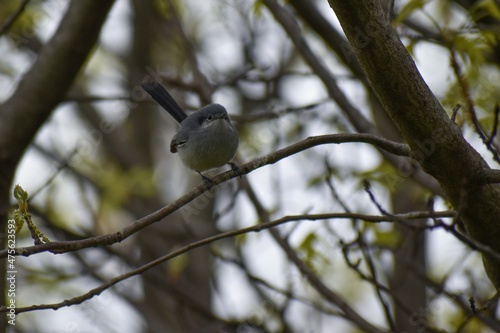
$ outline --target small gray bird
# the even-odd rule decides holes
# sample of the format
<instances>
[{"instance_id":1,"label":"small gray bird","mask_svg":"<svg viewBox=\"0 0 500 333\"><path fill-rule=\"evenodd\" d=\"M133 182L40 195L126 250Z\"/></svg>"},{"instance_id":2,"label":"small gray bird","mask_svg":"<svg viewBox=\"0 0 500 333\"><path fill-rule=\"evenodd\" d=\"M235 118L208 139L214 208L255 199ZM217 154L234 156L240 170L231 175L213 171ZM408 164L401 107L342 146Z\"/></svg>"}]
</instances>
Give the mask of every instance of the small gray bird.
<instances>
[{"instance_id":1,"label":"small gray bird","mask_svg":"<svg viewBox=\"0 0 500 333\"><path fill-rule=\"evenodd\" d=\"M231 162L235 155L239 144L239 140L237 131L231 123L225 108L218 104L210 104L193 113L188 116L186 114L162 85L154 81L141 84L144 90L156 101L180 124L180 128L172 140L170 146L170 151L174 153L178 152L183 163L189 168L197 172L210 188L213 184L212 180L200 172L217 168L229 163L232 169L241 176L241 171L237 165Z\"/></svg>"}]
</instances>

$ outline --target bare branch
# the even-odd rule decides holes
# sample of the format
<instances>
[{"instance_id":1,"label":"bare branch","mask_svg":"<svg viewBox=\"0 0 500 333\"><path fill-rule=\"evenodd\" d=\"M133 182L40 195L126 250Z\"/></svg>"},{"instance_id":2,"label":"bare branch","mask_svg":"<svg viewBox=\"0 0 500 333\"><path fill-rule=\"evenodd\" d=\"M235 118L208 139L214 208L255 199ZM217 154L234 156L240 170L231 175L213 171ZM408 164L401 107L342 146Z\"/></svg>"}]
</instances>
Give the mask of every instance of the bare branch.
<instances>
[{"instance_id":1,"label":"bare branch","mask_svg":"<svg viewBox=\"0 0 500 333\"><path fill-rule=\"evenodd\" d=\"M498 123L499 119L500 107L498 104L495 107L494 113L494 117L493 128L489 138L488 139L486 143L486 145L491 145L497 133Z\"/></svg>"},{"instance_id":2,"label":"bare branch","mask_svg":"<svg viewBox=\"0 0 500 333\"><path fill-rule=\"evenodd\" d=\"M21 308L16 308L16 313L45 309L51 309L56 310L63 307L81 303L101 293L105 290L116 284L133 276L138 275L160 264L198 247L204 246L219 240L251 232L259 232L286 223L303 220L314 221L319 221L331 219L360 219L369 222L377 223L382 222L393 222L396 220L407 220L437 217L453 217L456 213L452 211L443 211L441 212L415 212L404 214L400 214L393 216L381 216L347 213L318 214L314 215L296 215L288 216L269 222L249 227L222 233L191 243L125 274L118 276L80 296L59 303L35 305ZM0 312L5 312L10 310L5 306L1 306ZM69 242L56 242L59 243L71 243Z\"/></svg>"},{"instance_id":3,"label":"bare branch","mask_svg":"<svg viewBox=\"0 0 500 333\"><path fill-rule=\"evenodd\" d=\"M475 129L477 134L478 134L488 150L492 153L494 160L498 163L500 163L500 157L498 153L498 149L494 145L491 138L487 138L487 137L479 122L476 111L475 112L474 102L471 95L468 83L462 75L460 66L457 60L457 56L455 50L450 49L451 64L460 87L463 95L468 105L468 109L470 117ZM494 129L496 132L496 128L497 114L496 116L495 125Z\"/></svg>"},{"instance_id":4,"label":"bare branch","mask_svg":"<svg viewBox=\"0 0 500 333\"><path fill-rule=\"evenodd\" d=\"M453 108L452 113L451 119L454 123L456 121L456 117L461 107L461 104L455 104L457 105Z\"/></svg>"},{"instance_id":5,"label":"bare branch","mask_svg":"<svg viewBox=\"0 0 500 333\"><path fill-rule=\"evenodd\" d=\"M500 253L495 251L493 248L487 245L483 244L472 238L466 234L461 233L455 229L454 225L450 225L443 223L440 219L435 219L435 225L444 229L449 232L458 239L465 244L471 248L471 249L476 250L493 258L500 261Z\"/></svg>"},{"instance_id":6,"label":"bare branch","mask_svg":"<svg viewBox=\"0 0 500 333\"><path fill-rule=\"evenodd\" d=\"M78 250L85 248L111 245L124 240L133 234L153 223L157 222L164 218L185 205L203 193L208 189L205 183L203 182L188 193L164 207L134 222L125 228L115 233L98 236L79 240L63 242L51 242L29 247L15 249L18 255L28 256L37 253L49 251L56 253L61 253ZM318 145L329 144L335 144L351 142L364 142L378 145L382 148L393 153L404 155L409 154L408 148L406 145L390 141L373 135L365 134L334 134L330 135L311 137L285 148L240 166L242 174L246 174L266 165L273 164L282 159ZM239 176L234 171L230 170L219 175L213 178L214 186L230 179ZM0 258L5 258L7 255L7 249L0 251Z\"/></svg>"},{"instance_id":7,"label":"bare branch","mask_svg":"<svg viewBox=\"0 0 500 333\"><path fill-rule=\"evenodd\" d=\"M367 192L369 196L371 201L375 204L380 213L386 215L391 215L388 211L383 208L381 204L377 201L374 195L371 190L371 186L368 180L366 179L363 180L363 185L365 192Z\"/></svg>"}]
</instances>

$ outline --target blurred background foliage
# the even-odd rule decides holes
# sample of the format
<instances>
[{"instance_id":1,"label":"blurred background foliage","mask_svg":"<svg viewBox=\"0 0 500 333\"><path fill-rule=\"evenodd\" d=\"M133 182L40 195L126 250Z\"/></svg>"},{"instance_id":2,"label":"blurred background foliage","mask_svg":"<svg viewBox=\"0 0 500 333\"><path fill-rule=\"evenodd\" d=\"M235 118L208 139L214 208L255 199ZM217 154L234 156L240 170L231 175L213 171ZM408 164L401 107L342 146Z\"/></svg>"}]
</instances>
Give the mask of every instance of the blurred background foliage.
<instances>
[{"instance_id":1,"label":"blurred background foliage","mask_svg":"<svg viewBox=\"0 0 500 333\"><path fill-rule=\"evenodd\" d=\"M356 131L340 107L332 101L318 74L311 70L274 15L268 1L250 0L117 0L103 27L100 40L67 95L42 126L18 165L13 185L19 183L30 195L30 212L37 227L52 240L71 240L114 232L182 195L200 182L198 175L189 173L167 149L177 124L142 91L140 84L151 77L161 82L188 112L213 101L225 105L240 135L239 162L246 162L313 135ZM127 280L84 303L51 311L20 312L14 332L361 332L360 324L301 273L288 252L290 248L315 277L380 332L494 332L500 326L495 301L487 301L496 293L483 270L480 255L441 228L430 228L431 220L421 219L419 228L408 228L398 223L373 223L357 219L330 219L319 221L298 221L276 228L281 240L268 231L246 234L197 249ZM45 253L17 258L19 306L56 303L82 294L92 288L196 240L221 232L248 226L289 215L332 213L382 214L375 203L391 214L451 209L444 198L402 174L372 147L361 142L316 147L244 176L245 180L232 180L120 244L57 255ZM500 8L497 0L412 0L383 2L396 29L432 90L452 117L452 109L459 103L464 111L473 101L482 128L489 133L498 119L495 110L500 98ZM362 72L356 71L356 61L328 42L343 33L327 1L286 0L278 4L300 28L300 34L352 102L390 140L402 139L375 100ZM5 22L25 3L24 10L0 37L0 102L8 99L73 2L67 0L1 1L0 22ZM456 119L468 141L480 151L493 168L497 167L476 134L468 112L458 111ZM17 237L17 246L33 245L26 227ZM476 305L483 317L471 313L470 298Z\"/></svg>"}]
</instances>

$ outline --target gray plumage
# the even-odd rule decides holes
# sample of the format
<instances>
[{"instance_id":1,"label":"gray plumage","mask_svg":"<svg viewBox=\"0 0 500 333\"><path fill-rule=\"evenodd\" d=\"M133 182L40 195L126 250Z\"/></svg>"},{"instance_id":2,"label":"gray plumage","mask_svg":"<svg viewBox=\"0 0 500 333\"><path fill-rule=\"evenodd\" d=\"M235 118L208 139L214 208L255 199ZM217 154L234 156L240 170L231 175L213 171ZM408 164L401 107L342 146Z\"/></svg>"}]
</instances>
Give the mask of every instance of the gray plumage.
<instances>
[{"instance_id":1,"label":"gray plumage","mask_svg":"<svg viewBox=\"0 0 500 333\"><path fill-rule=\"evenodd\" d=\"M224 107L218 104L211 104L190 115L186 119L181 122L181 126L177 133L172 140L170 147L172 153L178 152L181 159L186 166L193 170L199 172L216 168L223 166L233 159L239 144L238 133L231 123Z\"/></svg>"},{"instance_id":2,"label":"gray plumage","mask_svg":"<svg viewBox=\"0 0 500 333\"><path fill-rule=\"evenodd\" d=\"M237 130L232 126L225 108L218 104L210 104L188 116L186 114L164 87L157 82L153 81L142 84L143 89L151 95L176 121L180 123L180 127L177 133L173 138L170 145L170 150L173 154L178 152L183 163L189 168L199 173L204 181L210 186L212 181L206 177L200 172L220 167L226 164L230 164L233 170L241 176L241 169L230 161L235 157L239 142Z\"/></svg>"}]
</instances>

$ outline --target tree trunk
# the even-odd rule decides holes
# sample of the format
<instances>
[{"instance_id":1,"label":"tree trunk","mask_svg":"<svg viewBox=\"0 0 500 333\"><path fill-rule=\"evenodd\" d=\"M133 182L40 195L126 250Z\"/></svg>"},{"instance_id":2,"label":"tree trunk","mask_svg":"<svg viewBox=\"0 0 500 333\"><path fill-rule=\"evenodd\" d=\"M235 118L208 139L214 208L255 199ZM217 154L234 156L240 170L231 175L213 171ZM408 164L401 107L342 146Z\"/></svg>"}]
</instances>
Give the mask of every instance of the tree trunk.
<instances>
[{"instance_id":1,"label":"tree trunk","mask_svg":"<svg viewBox=\"0 0 500 333\"><path fill-rule=\"evenodd\" d=\"M463 137L459 128L448 116L419 73L414 62L388 21L378 1L374 0L329 0L356 55L362 66L375 93L411 148L413 158L421 165L423 169L437 180L449 200L458 212L468 234L475 240L490 247L496 252L500 252L500 225L498 221L500 210L498 203L500 188L498 184L484 184L478 181L489 168L479 153L473 149ZM500 262L490 255L483 253L483 259L488 276L496 288L500 287Z\"/></svg>"}]
</instances>

